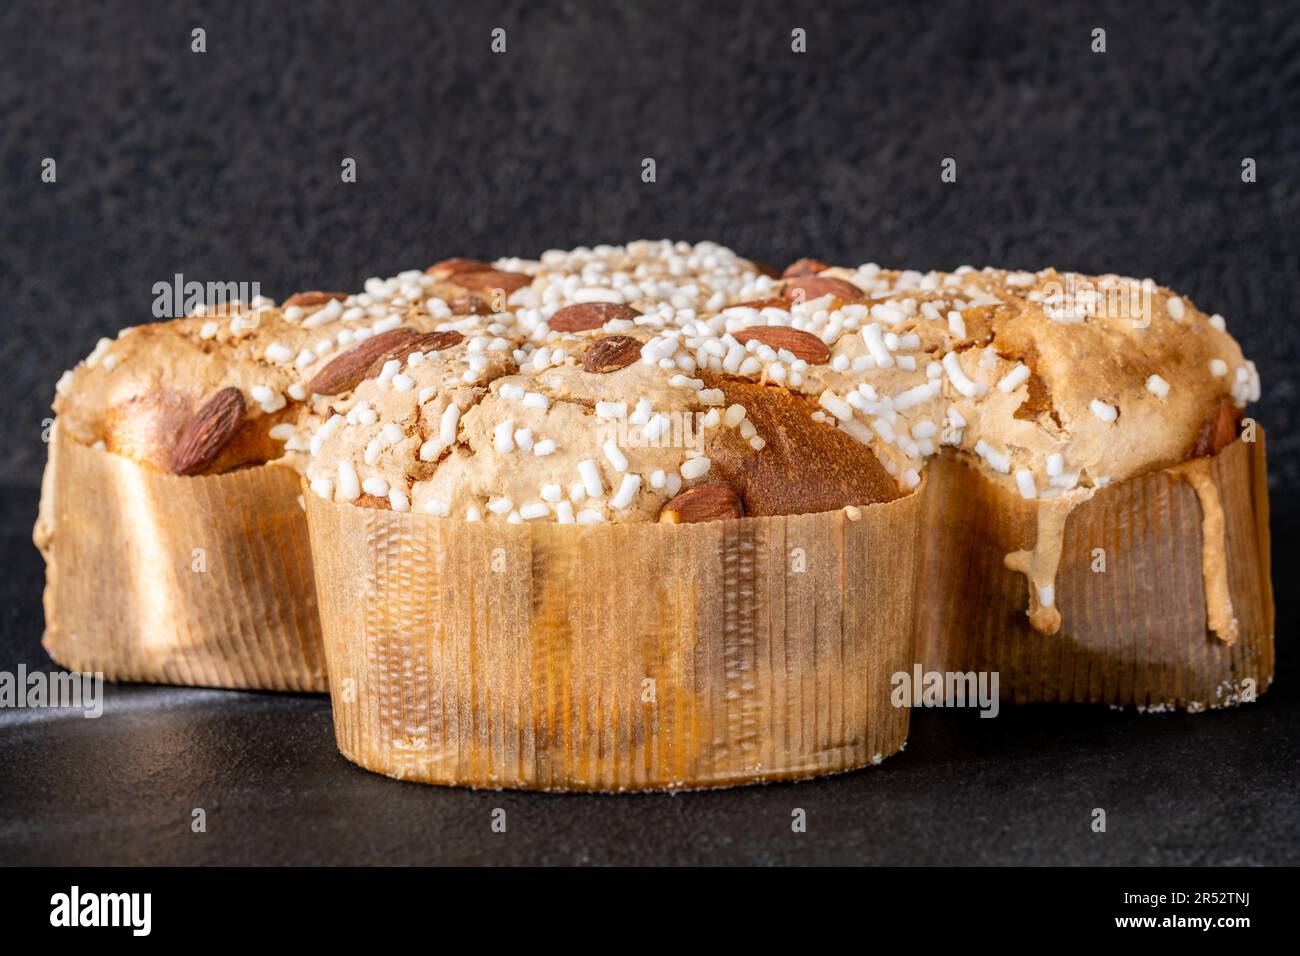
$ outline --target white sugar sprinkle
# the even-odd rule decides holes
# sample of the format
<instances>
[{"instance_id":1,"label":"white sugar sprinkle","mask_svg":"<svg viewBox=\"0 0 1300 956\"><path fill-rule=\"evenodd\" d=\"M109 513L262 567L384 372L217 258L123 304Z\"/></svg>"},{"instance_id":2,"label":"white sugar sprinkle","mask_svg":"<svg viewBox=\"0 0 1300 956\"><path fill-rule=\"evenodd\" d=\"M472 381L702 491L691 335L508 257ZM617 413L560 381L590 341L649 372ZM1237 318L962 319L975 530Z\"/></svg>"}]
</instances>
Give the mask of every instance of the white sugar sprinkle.
<instances>
[{"instance_id":1,"label":"white sugar sprinkle","mask_svg":"<svg viewBox=\"0 0 1300 956\"><path fill-rule=\"evenodd\" d=\"M584 459L578 463L579 476L586 494L593 498L598 498L603 494L604 490L596 462L591 459Z\"/></svg>"},{"instance_id":2,"label":"white sugar sprinkle","mask_svg":"<svg viewBox=\"0 0 1300 956\"><path fill-rule=\"evenodd\" d=\"M957 311L949 311L947 317L950 332L954 336L960 339L965 339L967 334L966 327L963 316Z\"/></svg>"},{"instance_id":3,"label":"white sugar sprinkle","mask_svg":"<svg viewBox=\"0 0 1300 956\"><path fill-rule=\"evenodd\" d=\"M345 502L355 500L360 495L360 488L357 474L354 467L350 461L344 460L338 464L337 487L337 500Z\"/></svg>"},{"instance_id":4,"label":"white sugar sprinkle","mask_svg":"<svg viewBox=\"0 0 1300 956\"><path fill-rule=\"evenodd\" d=\"M943 356L942 363L953 386L965 397L975 397L983 395L987 390L987 386L983 383L977 383L967 377L958 360L957 353L949 352Z\"/></svg>"},{"instance_id":5,"label":"white sugar sprinkle","mask_svg":"<svg viewBox=\"0 0 1300 956\"><path fill-rule=\"evenodd\" d=\"M872 358L879 367L886 368L893 366L894 359L884 342L880 325L872 322L861 330L861 335Z\"/></svg>"},{"instance_id":6,"label":"white sugar sprinkle","mask_svg":"<svg viewBox=\"0 0 1300 956\"><path fill-rule=\"evenodd\" d=\"M1023 363L1018 363L1015 367L1005 374L997 384L997 388L1004 393L1010 393L1030 377L1030 368Z\"/></svg>"},{"instance_id":7,"label":"white sugar sprinkle","mask_svg":"<svg viewBox=\"0 0 1300 956\"><path fill-rule=\"evenodd\" d=\"M689 458L682 464L680 469L681 477L687 480L692 480L703 477L709 470L712 462L707 457L700 456Z\"/></svg>"},{"instance_id":8,"label":"white sugar sprinkle","mask_svg":"<svg viewBox=\"0 0 1300 956\"><path fill-rule=\"evenodd\" d=\"M1113 423L1118 418L1118 409L1114 406L1094 398L1089 405L1090 410L1092 414L1102 421L1108 423Z\"/></svg>"},{"instance_id":9,"label":"white sugar sprinkle","mask_svg":"<svg viewBox=\"0 0 1300 956\"><path fill-rule=\"evenodd\" d=\"M443 445L451 445L456 439L457 428L460 416L460 410L458 405L451 403L443 412L440 419L440 432L439 437Z\"/></svg>"},{"instance_id":10,"label":"white sugar sprinkle","mask_svg":"<svg viewBox=\"0 0 1300 956\"><path fill-rule=\"evenodd\" d=\"M1033 475L1029 468L1021 468L1016 471L1015 476L1018 489L1022 497L1026 499L1036 499L1038 495Z\"/></svg>"},{"instance_id":11,"label":"white sugar sprinkle","mask_svg":"<svg viewBox=\"0 0 1300 956\"><path fill-rule=\"evenodd\" d=\"M512 419L507 419L494 426L494 449L500 453L508 453L513 451L515 447L514 437L514 424Z\"/></svg>"},{"instance_id":12,"label":"white sugar sprinkle","mask_svg":"<svg viewBox=\"0 0 1300 956\"><path fill-rule=\"evenodd\" d=\"M609 439L603 444L602 449L606 458L610 463L614 470L620 473L626 471L628 465L628 461L626 457L613 439Z\"/></svg>"},{"instance_id":13,"label":"white sugar sprinkle","mask_svg":"<svg viewBox=\"0 0 1300 956\"><path fill-rule=\"evenodd\" d=\"M839 420L849 420L853 418L853 409L851 405L828 388L820 394L819 405L827 410Z\"/></svg>"},{"instance_id":14,"label":"white sugar sprinkle","mask_svg":"<svg viewBox=\"0 0 1300 956\"><path fill-rule=\"evenodd\" d=\"M638 491L641 483L641 476L636 474L625 474L617 492L610 502L612 507L616 509L624 509L630 506Z\"/></svg>"}]
</instances>

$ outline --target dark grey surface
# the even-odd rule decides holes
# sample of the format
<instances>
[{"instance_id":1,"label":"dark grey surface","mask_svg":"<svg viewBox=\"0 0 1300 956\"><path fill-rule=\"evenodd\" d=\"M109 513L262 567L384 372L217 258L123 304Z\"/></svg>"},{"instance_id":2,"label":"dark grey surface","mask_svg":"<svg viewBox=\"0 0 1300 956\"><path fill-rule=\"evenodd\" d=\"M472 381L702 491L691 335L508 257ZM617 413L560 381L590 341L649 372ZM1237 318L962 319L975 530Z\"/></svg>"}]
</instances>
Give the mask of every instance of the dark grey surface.
<instances>
[{"instance_id":1,"label":"dark grey surface","mask_svg":"<svg viewBox=\"0 0 1300 956\"><path fill-rule=\"evenodd\" d=\"M1106 3L1084 8L1042 3L570 3L74 4L18 1L0 5L0 369L4 574L0 576L0 669L48 663L39 647L41 562L27 541L44 450L39 434L54 380L101 336L148 318L153 284L179 272L194 280L260 281L267 294L339 287L453 254L481 256L648 236L716 240L778 264L802 255L928 268L990 263L1152 275L1223 315L1261 369L1265 397L1254 413L1269 431L1279 590L1279 683L1258 704L1223 714L1144 716L1087 708L1008 708L996 721L949 713L918 713L908 751L876 769L819 782L694 795L599 798L438 791L384 780L353 768L334 752L325 699L113 686L103 719L0 710L0 862L883 862L1296 863L1300 841L1300 690L1292 676L1295 601L1289 589L1300 459L1296 414L1297 280L1300 276L1300 16L1294 3ZM495 25L508 29L510 53L492 56L487 37ZM789 53L790 28L808 29L809 54ZM192 27L207 29L209 54L188 52ZM940 184L939 162L958 159L959 184ZM1089 53L1090 30L1107 28L1109 53ZM40 183L40 160L57 158L59 183ZM359 182L340 183L342 157L358 159ZM792 808L809 811L809 833L790 833ZM208 834L189 832L192 808L208 810ZM1258 160L1259 183L1240 182L1242 157ZM657 158L658 183L640 183L640 160ZM490 811L508 809L508 833L490 833ZM1110 831L1092 834L1090 811L1105 807Z\"/></svg>"},{"instance_id":2,"label":"dark grey surface","mask_svg":"<svg viewBox=\"0 0 1300 956\"><path fill-rule=\"evenodd\" d=\"M1255 864L1300 862L1300 781L1294 696L1265 698L1251 710L1198 716L1143 716L1082 708L1009 710L994 721L934 712L919 713L907 751L872 769L824 780L709 793L605 796L453 791L396 782L356 769L335 752L325 699L137 687L112 688L108 713L99 720L0 717L5 738L0 810L0 863L128 864L857 864ZM189 815L196 806L207 810L208 833L192 834ZM808 833L791 833L792 809L807 810ZM1107 833L1090 832L1094 807L1107 810ZM493 809L506 809L507 833L491 832Z\"/></svg>"}]
</instances>

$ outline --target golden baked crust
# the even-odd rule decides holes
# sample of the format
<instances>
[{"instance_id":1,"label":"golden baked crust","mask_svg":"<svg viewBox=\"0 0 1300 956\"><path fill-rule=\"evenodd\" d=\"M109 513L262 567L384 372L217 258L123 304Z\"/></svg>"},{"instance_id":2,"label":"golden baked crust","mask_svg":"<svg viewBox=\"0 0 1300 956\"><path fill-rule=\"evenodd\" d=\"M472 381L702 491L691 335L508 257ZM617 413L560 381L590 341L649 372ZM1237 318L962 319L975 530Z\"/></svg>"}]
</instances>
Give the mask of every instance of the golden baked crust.
<instances>
[{"instance_id":1,"label":"golden baked crust","mask_svg":"<svg viewBox=\"0 0 1300 956\"><path fill-rule=\"evenodd\" d=\"M286 319L286 310L265 306L127 328L112 342L104 340L94 354L59 381L54 406L66 435L83 444L102 447L158 471L171 471L173 450L183 429L210 398L223 388L234 387L244 393L246 412L241 425L205 473L217 473L281 458L288 435L273 437L274 426L296 422L309 397L302 384L355 342L355 334L371 335L375 317L339 318L328 330L305 322L329 306L306 307L298 320ZM435 317L405 311L394 324L430 329Z\"/></svg>"},{"instance_id":2,"label":"golden baked crust","mask_svg":"<svg viewBox=\"0 0 1300 956\"><path fill-rule=\"evenodd\" d=\"M55 406L67 434L159 469L168 469L177 435L219 388L236 387L246 396L247 417L209 467L213 472L280 458L304 471L316 493L341 500L488 520L654 521L671 497L697 484L727 482L741 496L746 514L795 513L889 500L918 486L928 458L945 451L970 461L990 480L1033 499L1084 497L1105 484L1213 452L1233 438L1241 408L1258 395L1258 379L1221 322L1150 281L987 269L929 273L797 264L784 279L713 244L637 243L543 254L539 260L444 260L426 271L367 281L364 294L306 294L292 307L193 317L126 330L62 380ZM461 332L461 344L382 362L340 394L311 395L304 385L365 337L396 327Z\"/></svg>"},{"instance_id":3,"label":"golden baked crust","mask_svg":"<svg viewBox=\"0 0 1300 956\"><path fill-rule=\"evenodd\" d=\"M286 427L306 411L327 412L331 403L314 402L306 387L316 374L365 337L400 327L425 332L449 327L492 338L509 332L502 320L513 321L513 312L540 308L557 293L581 302L603 287L602 297L652 307L670 300L696 307L729 303L758 274L754 266L716 245L661 242L547 253L538 261L502 260L492 264L462 259L446 260L426 270L367 280L364 293L306 292L293 294L278 309L271 300L226 304L200 314L125 329L115 340L102 339L89 357L59 380L54 406L66 433L81 443L117 452L155 470L168 471L177 436L210 397L222 388L237 387L246 397L246 420L207 474L267 461L301 450ZM610 288L611 276L621 281L618 291Z\"/></svg>"},{"instance_id":4,"label":"golden baked crust","mask_svg":"<svg viewBox=\"0 0 1300 956\"><path fill-rule=\"evenodd\" d=\"M569 305L559 333L546 320L562 306L516 312L513 327L524 339L518 376L491 386L481 404L463 411L463 443L417 478L408 461L382 459L356 466L362 481L371 473L404 491L415 509L494 520L549 520L650 521L675 493L696 483L727 481L745 496L746 513L792 513L886 500L917 486L927 458L944 450L970 460L990 479L1032 499L1082 498L1105 484L1217 450L1234 435L1236 412L1257 394L1257 378L1221 322L1151 284L1117 277L973 270L926 274L863 269L821 269L816 277L853 285L861 294L800 301L782 297L790 281L760 275L740 292L746 297L715 312L662 310L605 321L595 308L575 317ZM657 416L705 415L718 409L697 443L690 429L674 449L637 447L637 430ZM342 460L354 461L373 435L364 428L333 434L306 470L322 491ZM528 438L556 440L559 450L540 462L512 439L518 429ZM612 416L627 423L612 455L606 453ZM367 399L385 421L382 383L367 389ZM508 398L530 394L547 406L527 410ZM581 467L597 470L585 489L575 489ZM628 473L642 480L622 496ZM597 360L585 358L598 342L603 348ZM570 504L558 507L557 485Z\"/></svg>"}]
</instances>

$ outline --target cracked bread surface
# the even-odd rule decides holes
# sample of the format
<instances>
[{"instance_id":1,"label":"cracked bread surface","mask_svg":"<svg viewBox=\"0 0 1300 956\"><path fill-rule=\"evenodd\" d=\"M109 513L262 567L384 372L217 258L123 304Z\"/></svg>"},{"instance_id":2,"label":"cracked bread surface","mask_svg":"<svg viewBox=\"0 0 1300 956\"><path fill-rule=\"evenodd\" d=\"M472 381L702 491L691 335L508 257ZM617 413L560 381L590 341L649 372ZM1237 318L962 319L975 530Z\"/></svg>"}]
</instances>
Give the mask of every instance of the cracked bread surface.
<instances>
[{"instance_id":1,"label":"cracked bread surface","mask_svg":"<svg viewBox=\"0 0 1300 956\"><path fill-rule=\"evenodd\" d=\"M634 243L483 263L447 259L425 271L367 281L366 292L311 309L263 309L258 327L243 331L232 317L199 316L127 331L64 379L55 407L73 437L163 468L176 434L208 394L231 385L247 394L249 435L242 426L213 469L280 459L303 470L316 494L353 503L486 520L651 521L681 490L722 480L736 489L746 514L799 513L888 500L917 487L928 458L945 450L974 462L986 478L1036 500L1068 496L1215 451L1234 436L1241 408L1258 397L1258 377L1219 318L1145 279L964 268L946 274L801 264L798 276L784 279L714 244ZM380 326L459 331L466 338L455 347L392 359L343 395L317 396L303 390L312 375ZM603 303L627 307L595 326L551 321L558 312ZM583 363L589 349L616 336L634 340L605 347L614 365ZM461 315L469 298L483 306Z\"/></svg>"},{"instance_id":2,"label":"cracked bread surface","mask_svg":"<svg viewBox=\"0 0 1300 956\"><path fill-rule=\"evenodd\" d=\"M299 293L278 307L269 299L230 303L181 318L126 328L113 340L102 338L90 355L57 382L54 405L62 430L78 442L122 454L151 469L167 471L178 435L207 399L223 387L237 387L246 397L246 415L233 446L212 465L209 474L273 460L294 451L290 426L302 416L329 408L306 391L306 385L330 362L366 338L393 329L465 328L475 332L505 331L492 312L499 306L506 318L597 298L655 308L662 302L680 311L718 307L746 294L760 274L754 265L711 243L690 244L662 241L553 251L536 260L503 259L491 264L459 259L389 277L367 279L361 293Z\"/></svg>"}]
</instances>

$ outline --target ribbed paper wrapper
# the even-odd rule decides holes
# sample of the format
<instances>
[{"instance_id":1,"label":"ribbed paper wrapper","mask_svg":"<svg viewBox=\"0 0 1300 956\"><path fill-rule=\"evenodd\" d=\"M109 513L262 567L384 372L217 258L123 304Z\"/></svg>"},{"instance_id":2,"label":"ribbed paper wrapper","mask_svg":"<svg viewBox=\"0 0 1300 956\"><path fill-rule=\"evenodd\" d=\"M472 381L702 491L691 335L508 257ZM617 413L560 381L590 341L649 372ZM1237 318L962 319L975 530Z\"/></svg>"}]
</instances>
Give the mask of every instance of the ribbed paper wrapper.
<instances>
[{"instance_id":1,"label":"ribbed paper wrapper","mask_svg":"<svg viewBox=\"0 0 1300 956\"><path fill-rule=\"evenodd\" d=\"M290 469L270 464L211 477L182 477L150 471L121 456L90 448L56 434L50 450L36 537L47 562L44 646L56 662L72 671L102 672L106 679L214 687L323 692L327 689L306 523L300 502L300 478Z\"/></svg>"},{"instance_id":2,"label":"ribbed paper wrapper","mask_svg":"<svg viewBox=\"0 0 1300 956\"><path fill-rule=\"evenodd\" d=\"M924 553L924 594L918 602L918 650L924 669L941 672L998 671L1001 696L1019 702L1086 702L1154 709L1184 708L1192 711L1234 704L1266 689L1273 676L1273 615L1264 442L1261 429L1255 442L1234 442L1210 462L1211 473L1224 513L1228 583L1240 633L1235 643L1227 644L1208 628L1202 561L1202 508L1194 488L1173 468L1107 486L1069 515L1055 592L1063 623L1057 635L1040 635L1026 619L1026 577L1004 567L1006 553L1033 547L1036 533L1034 504L998 488L952 458L933 460L927 472L928 517ZM1105 571L1095 571L1097 548L1104 551Z\"/></svg>"},{"instance_id":3,"label":"ribbed paper wrapper","mask_svg":"<svg viewBox=\"0 0 1300 956\"><path fill-rule=\"evenodd\" d=\"M922 496L862 508L856 522L843 512L680 525L498 525L362 508L322 500L306 493L338 745L345 756L368 769L407 780L478 787L605 791L715 787L831 773L878 762L905 743L909 714L890 704L890 678L913 661L915 578Z\"/></svg>"}]
</instances>

